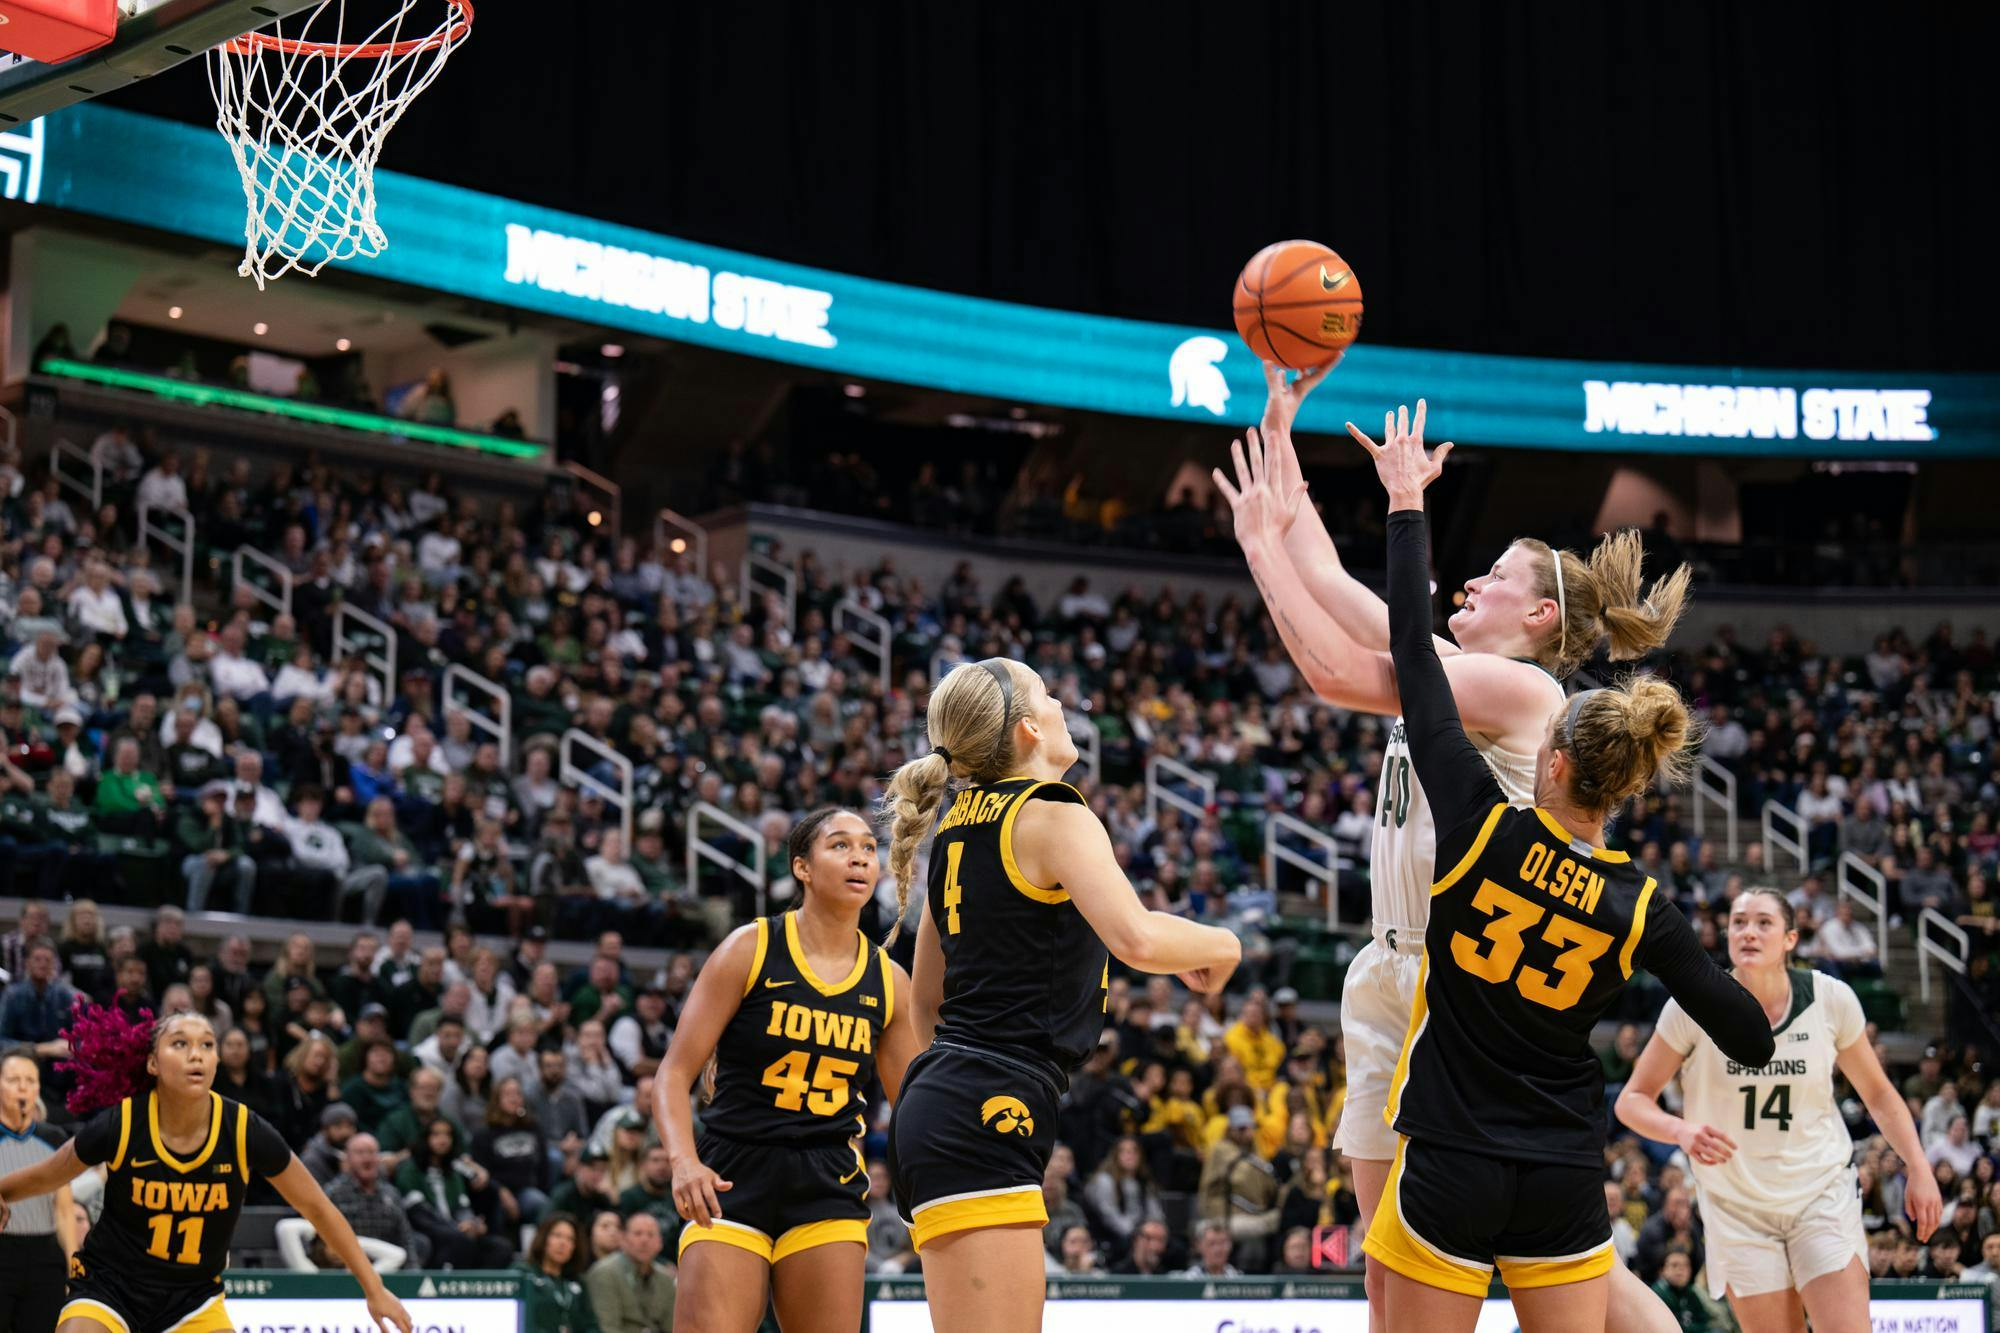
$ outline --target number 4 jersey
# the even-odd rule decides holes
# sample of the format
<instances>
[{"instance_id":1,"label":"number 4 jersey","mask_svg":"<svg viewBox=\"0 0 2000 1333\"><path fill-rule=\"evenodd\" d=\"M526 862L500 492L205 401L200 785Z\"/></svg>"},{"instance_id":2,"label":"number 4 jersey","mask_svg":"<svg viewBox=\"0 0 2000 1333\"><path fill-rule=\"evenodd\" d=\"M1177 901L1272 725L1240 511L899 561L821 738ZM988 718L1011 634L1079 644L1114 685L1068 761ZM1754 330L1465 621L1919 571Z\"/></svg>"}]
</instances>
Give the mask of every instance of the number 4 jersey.
<instances>
[{"instance_id":1,"label":"number 4 jersey","mask_svg":"<svg viewBox=\"0 0 2000 1333\"><path fill-rule=\"evenodd\" d=\"M216 1286L226 1264L231 1238L253 1176L268 1178L284 1172L291 1159L290 1149L274 1127L243 1105L211 1093L210 1123L203 1146L184 1158L168 1150L160 1132L155 1094L138 1094L95 1115L74 1138L79 1161L107 1167L102 1216L86 1237L74 1276L118 1280L121 1276L166 1285Z\"/></svg>"},{"instance_id":2,"label":"number 4 jersey","mask_svg":"<svg viewBox=\"0 0 2000 1333\"><path fill-rule=\"evenodd\" d=\"M753 964L742 1001L717 1042L714 1098L701 1114L703 1129L730 1139L795 1146L843 1142L862 1132L865 1091L874 1076L876 1046L892 1017L894 993L888 956L857 931L852 962L840 975L825 979L816 974L800 942L795 912L758 919Z\"/></svg>"},{"instance_id":3,"label":"number 4 jersey","mask_svg":"<svg viewBox=\"0 0 2000 1333\"><path fill-rule=\"evenodd\" d=\"M1864 1035L1866 1023L1858 998L1846 983L1815 971L1791 971L1791 1005L1781 1025L1774 1029L1775 1055L1763 1067L1742 1066L1722 1053L1677 1003L1668 1002L1655 1030L1665 1043L1685 1058L1680 1074L1686 1120L1710 1125L1733 1137L1739 1148L1727 1162L1715 1166L1693 1165L1698 1190L1749 1206L1774 1207L1810 1199L1826 1189L1829 1178L1851 1164L1854 1143L1833 1101L1837 1055Z\"/></svg>"},{"instance_id":4,"label":"number 4 jersey","mask_svg":"<svg viewBox=\"0 0 2000 1333\"><path fill-rule=\"evenodd\" d=\"M1731 991L1745 1009L1754 1002L1708 960L1685 916L1655 892L1656 884L1621 852L1593 848L1572 835L1545 810L1497 804L1439 837L1440 876L1432 887L1420 986L1384 1115L1394 1129L1413 1138L1504 1158L1601 1166L1605 1123L1603 1075L1590 1042L1592 1029L1636 969L1644 967L1699 1012L1718 1011Z\"/></svg>"}]
</instances>

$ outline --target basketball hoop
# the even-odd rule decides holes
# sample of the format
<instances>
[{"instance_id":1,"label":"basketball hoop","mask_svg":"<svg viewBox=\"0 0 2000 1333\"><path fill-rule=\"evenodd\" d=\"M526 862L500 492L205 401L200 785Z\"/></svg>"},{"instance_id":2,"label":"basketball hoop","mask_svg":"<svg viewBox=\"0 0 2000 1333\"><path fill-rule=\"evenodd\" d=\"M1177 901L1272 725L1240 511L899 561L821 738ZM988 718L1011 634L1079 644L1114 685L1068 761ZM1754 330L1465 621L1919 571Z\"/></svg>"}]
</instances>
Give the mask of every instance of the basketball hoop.
<instances>
[{"instance_id":1,"label":"basketball hoop","mask_svg":"<svg viewBox=\"0 0 2000 1333\"><path fill-rule=\"evenodd\" d=\"M348 40L347 10L368 0L325 0L285 30L285 22L226 42L210 51L209 74L217 106L217 124L238 165L246 197L246 250L238 274L254 277L259 287L295 269L311 276L335 260L375 256L388 245L377 219L374 174L387 135L413 100L435 79L454 50L470 35L474 14L472 0L380 0L391 12L359 41ZM413 10L442 7L442 23L420 35Z\"/></svg>"}]
</instances>

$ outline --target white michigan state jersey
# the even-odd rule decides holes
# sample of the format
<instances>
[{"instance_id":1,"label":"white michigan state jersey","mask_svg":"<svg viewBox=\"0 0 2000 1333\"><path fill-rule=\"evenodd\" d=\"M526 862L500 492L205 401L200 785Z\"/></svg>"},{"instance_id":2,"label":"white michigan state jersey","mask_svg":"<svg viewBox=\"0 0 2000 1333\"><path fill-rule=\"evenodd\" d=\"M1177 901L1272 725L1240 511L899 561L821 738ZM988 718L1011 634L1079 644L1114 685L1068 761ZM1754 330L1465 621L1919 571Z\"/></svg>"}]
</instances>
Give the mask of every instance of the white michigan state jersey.
<instances>
[{"instance_id":1,"label":"white michigan state jersey","mask_svg":"<svg viewBox=\"0 0 2000 1333\"><path fill-rule=\"evenodd\" d=\"M1730 1061L1673 1000L1668 1002L1658 1022L1656 1033L1685 1060L1680 1073L1686 1121L1708 1124L1730 1136L1739 1147L1726 1163L1692 1166L1696 1189L1737 1203L1766 1207L1802 1202L1826 1191L1830 1179L1851 1164L1854 1143L1833 1098L1837 1054L1864 1035L1866 1023L1858 998L1847 984L1824 973L1792 970L1792 1002L1784 1022L1774 1030L1775 1053L1769 1064L1757 1069Z\"/></svg>"},{"instance_id":2,"label":"white michigan state jersey","mask_svg":"<svg viewBox=\"0 0 2000 1333\"><path fill-rule=\"evenodd\" d=\"M1384 755L1370 858L1371 908L1375 927L1393 929L1420 940L1429 918L1430 890L1435 877L1436 831L1432 814L1412 764L1403 717L1395 718ZM1533 805L1537 752L1519 753L1496 744L1491 737L1468 730L1469 737L1482 754L1512 806ZM1552 676L1547 676L1551 714L1564 703L1563 690Z\"/></svg>"}]
</instances>

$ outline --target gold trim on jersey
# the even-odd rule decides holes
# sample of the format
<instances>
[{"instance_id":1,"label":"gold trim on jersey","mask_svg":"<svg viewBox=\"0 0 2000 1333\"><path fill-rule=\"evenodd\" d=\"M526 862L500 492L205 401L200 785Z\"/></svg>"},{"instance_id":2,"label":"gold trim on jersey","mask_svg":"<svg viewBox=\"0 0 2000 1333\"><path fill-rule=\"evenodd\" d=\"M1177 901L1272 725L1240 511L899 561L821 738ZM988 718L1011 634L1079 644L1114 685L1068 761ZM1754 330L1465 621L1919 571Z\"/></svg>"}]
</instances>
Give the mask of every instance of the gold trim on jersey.
<instances>
[{"instance_id":1,"label":"gold trim on jersey","mask_svg":"<svg viewBox=\"0 0 2000 1333\"><path fill-rule=\"evenodd\" d=\"M237 1326L229 1316L224 1303L224 1293L220 1292L180 1321L168 1327L163 1333L236 1333Z\"/></svg>"},{"instance_id":2,"label":"gold trim on jersey","mask_svg":"<svg viewBox=\"0 0 2000 1333\"><path fill-rule=\"evenodd\" d=\"M1403 1089L1408 1077L1412 1051L1426 1024L1428 1015L1426 986L1428 965L1427 949L1420 956L1420 970L1406 1036L1395 1067L1385 1103L1384 1122L1393 1129Z\"/></svg>"},{"instance_id":3,"label":"gold trim on jersey","mask_svg":"<svg viewBox=\"0 0 2000 1333\"><path fill-rule=\"evenodd\" d=\"M1033 884L1021 871L1016 860L1012 844L1013 827L1016 819L1034 792L1044 785L1066 786L1067 784L1036 781L1016 796L1002 820L999 836L999 846L1003 867L1013 887L1020 893L1034 901L1054 905L1069 902L1070 896L1062 887L1046 888Z\"/></svg>"},{"instance_id":4,"label":"gold trim on jersey","mask_svg":"<svg viewBox=\"0 0 2000 1333\"><path fill-rule=\"evenodd\" d=\"M1472 866L1484 849L1496 827L1499 818L1509 807L1504 801L1492 807L1471 845L1451 871L1432 885L1430 896L1435 897L1449 890Z\"/></svg>"},{"instance_id":5,"label":"gold trim on jersey","mask_svg":"<svg viewBox=\"0 0 2000 1333\"><path fill-rule=\"evenodd\" d=\"M247 1151L247 1143L249 1112L247 1105L239 1104L235 1136L236 1153L238 1164L239 1176L247 1188L251 1178L250 1166Z\"/></svg>"},{"instance_id":6,"label":"gold trim on jersey","mask_svg":"<svg viewBox=\"0 0 2000 1333\"><path fill-rule=\"evenodd\" d=\"M877 949L881 966L884 995L884 1012L882 1020L882 1028L886 1031L893 1019L895 1000L895 991L893 965L886 949Z\"/></svg>"},{"instance_id":7,"label":"gold trim on jersey","mask_svg":"<svg viewBox=\"0 0 2000 1333\"><path fill-rule=\"evenodd\" d=\"M866 1246L868 1222L860 1219L834 1219L807 1223L787 1230L774 1243L770 1261L775 1264L794 1254L831 1243L853 1242Z\"/></svg>"},{"instance_id":8,"label":"gold trim on jersey","mask_svg":"<svg viewBox=\"0 0 2000 1333\"><path fill-rule=\"evenodd\" d=\"M766 918L760 917L755 921L755 943L752 964L745 982L743 995L747 997L754 988L761 972L766 958L768 946L768 924Z\"/></svg>"},{"instance_id":9,"label":"gold trim on jersey","mask_svg":"<svg viewBox=\"0 0 2000 1333\"><path fill-rule=\"evenodd\" d=\"M1614 1256L1613 1240L1607 1238L1602 1244L1579 1254L1538 1259L1496 1256L1496 1263L1503 1281L1510 1289L1522 1289L1572 1284L1603 1276L1610 1273Z\"/></svg>"},{"instance_id":10,"label":"gold trim on jersey","mask_svg":"<svg viewBox=\"0 0 2000 1333\"><path fill-rule=\"evenodd\" d=\"M72 1318L80 1317L97 1321L115 1333L130 1333L130 1326L120 1314L102 1303L91 1298L76 1298L68 1301L61 1308L57 1321L58 1327Z\"/></svg>"},{"instance_id":11,"label":"gold trim on jersey","mask_svg":"<svg viewBox=\"0 0 2000 1333\"><path fill-rule=\"evenodd\" d=\"M1596 859L1614 863L1628 863L1630 858L1627 852L1591 847L1573 834L1545 809L1537 806L1534 811L1549 832L1579 853L1587 852Z\"/></svg>"},{"instance_id":12,"label":"gold trim on jersey","mask_svg":"<svg viewBox=\"0 0 2000 1333\"><path fill-rule=\"evenodd\" d=\"M1619 959L1622 974L1627 980L1632 976L1634 955L1642 936L1650 899L1656 886L1655 878L1648 877L1636 900L1632 925L1627 938L1620 952Z\"/></svg>"},{"instance_id":13,"label":"gold trim on jersey","mask_svg":"<svg viewBox=\"0 0 2000 1333\"><path fill-rule=\"evenodd\" d=\"M842 994L853 988L866 971L869 957L869 945L866 937L857 930L857 955L854 965L844 980L835 985L829 985L816 974L798 937L796 910L784 915L786 945L794 964L807 982L822 995L830 997Z\"/></svg>"},{"instance_id":14,"label":"gold trim on jersey","mask_svg":"<svg viewBox=\"0 0 2000 1333\"><path fill-rule=\"evenodd\" d=\"M186 1162L174 1156L166 1144L159 1127L157 1092L148 1094L148 1126L153 1144L161 1162L176 1171L184 1174L198 1169L211 1157L222 1138L222 1098L211 1090L211 1105L210 1126L206 1140L198 1155Z\"/></svg>"},{"instance_id":15,"label":"gold trim on jersey","mask_svg":"<svg viewBox=\"0 0 2000 1333\"><path fill-rule=\"evenodd\" d=\"M119 1105L120 1119L117 1147L108 1164L111 1171L121 1169L129 1147L132 1115L132 1098L127 1098Z\"/></svg>"}]
</instances>

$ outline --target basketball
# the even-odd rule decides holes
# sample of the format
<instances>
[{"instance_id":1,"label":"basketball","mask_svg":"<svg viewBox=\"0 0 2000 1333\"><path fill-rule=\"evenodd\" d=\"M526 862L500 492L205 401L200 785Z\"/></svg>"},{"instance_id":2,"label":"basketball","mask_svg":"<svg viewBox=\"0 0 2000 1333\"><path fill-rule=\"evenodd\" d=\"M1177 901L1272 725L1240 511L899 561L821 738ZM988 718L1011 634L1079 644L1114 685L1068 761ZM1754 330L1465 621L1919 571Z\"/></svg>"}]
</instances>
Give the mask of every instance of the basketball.
<instances>
[{"instance_id":1,"label":"basketball","mask_svg":"<svg viewBox=\"0 0 2000 1333\"><path fill-rule=\"evenodd\" d=\"M1246 264L1237 281L1233 302L1236 330L1258 358L1292 369L1307 369L1326 363L1352 343L1360 332L1363 304L1360 282L1344 260L1328 246L1308 240L1287 240L1266 246Z\"/></svg>"}]
</instances>

